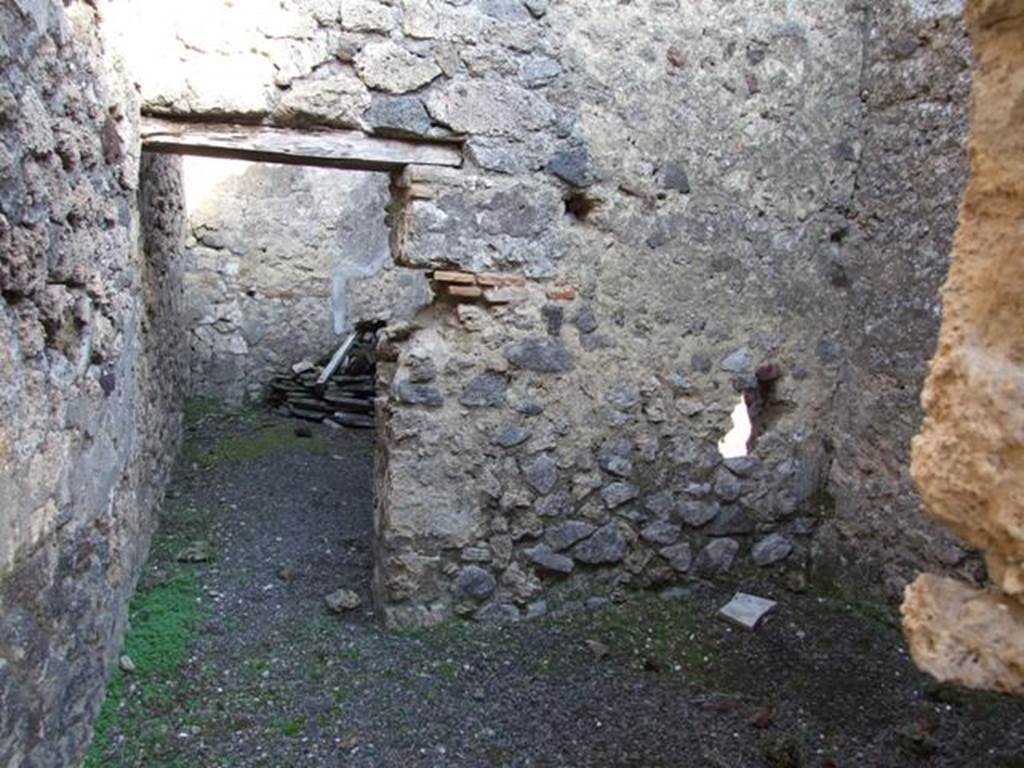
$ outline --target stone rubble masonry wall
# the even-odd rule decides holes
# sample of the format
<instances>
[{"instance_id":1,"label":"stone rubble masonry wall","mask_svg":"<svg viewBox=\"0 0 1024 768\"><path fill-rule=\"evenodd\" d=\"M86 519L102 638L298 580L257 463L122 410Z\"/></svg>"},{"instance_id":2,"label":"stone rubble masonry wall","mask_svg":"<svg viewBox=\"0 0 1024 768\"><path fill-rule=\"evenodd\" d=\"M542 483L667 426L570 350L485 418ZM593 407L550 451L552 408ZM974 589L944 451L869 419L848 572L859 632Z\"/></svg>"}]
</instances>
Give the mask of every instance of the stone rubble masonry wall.
<instances>
[{"instance_id":1,"label":"stone rubble masonry wall","mask_svg":"<svg viewBox=\"0 0 1024 768\"><path fill-rule=\"evenodd\" d=\"M190 333L190 394L234 403L263 400L270 377L304 358L315 360L331 352L356 321L366 320L406 321L431 300L423 272L396 267L391 257L386 212L390 182L386 174L193 157L185 159L184 175L189 212L186 274L186 323Z\"/></svg>"},{"instance_id":2,"label":"stone rubble masonry wall","mask_svg":"<svg viewBox=\"0 0 1024 768\"><path fill-rule=\"evenodd\" d=\"M0 1L0 503L0 766L73 766L80 763L126 621L126 605L145 555L155 507L178 439L182 381L180 244L182 236L181 193L174 162L154 161L143 168L144 187L139 188L136 97L104 55L94 10L88 2L55 3L48 0Z\"/></svg>"},{"instance_id":3,"label":"stone rubble masonry wall","mask_svg":"<svg viewBox=\"0 0 1024 768\"><path fill-rule=\"evenodd\" d=\"M967 17L976 54L970 137L971 174L961 210L950 276L943 289L943 317L939 344L922 397L926 418L913 447L913 475L923 497L925 510L969 545L984 551L991 586L984 590L934 574L921 575L907 590L903 608L905 629L916 663L939 679L970 686L1024 695L1024 305L1020 291L1024 281L1024 66L1024 0L970 0Z\"/></svg>"},{"instance_id":4,"label":"stone rubble masonry wall","mask_svg":"<svg viewBox=\"0 0 1024 768\"><path fill-rule=\"evenodd\" d=\"M970 568L964 551L920 521L905 462L920 415L915 399L938 328L937 288L944 272L963 172L968 53L957 0L901 0L891 3L754 2L475 0L252 2L242 7L196 2L142 11L129 2L109 7L112 26L122 26L147 111L172 117L350 128L379 134L464 142L466 161L461 169L408 168L395 181L392 250L397 263L416 268L511 274L528 279L504 304L439 299L410 323L393 327L381 376L390 394L380 411L377 596L389 624L432 622L456 613L500 620L538 612L566 579L600 579L609 589L760 566L771 573L816 569L867 590L897 592L917 565ZM777 370L753 461L725 466L714 451L742 391L761 392L753 373L765 363Z\"/></svg>"},{"instance_id":5,"label":"stone rubble masonry wall","mask_svg":"<svg viewBox=\"0 0 1024 768\"><path fill-rule=\"evenodd\" d=\"M833 447L828 489L834 511L816 538L815 561L830 577L858 591L866 584L888 599L898 598L904 585L924 563L974 576L980 564L939 527L918 512L920 502L910 481L908 461L911 440L921 421L919 394L938 332L939 288L946 275L957 209L966 176L965 136L970 72L970 47L959 15L922 13L923 3L877 3L867 11L861 85L864 120L851 150L861 157L851 198L844 203L845 218L828 237L822 253L831 298L845 304L845 315L819 343L819 355L836 358L838 385L831 407L834 416Z\"/></svg>"}]
</instances>

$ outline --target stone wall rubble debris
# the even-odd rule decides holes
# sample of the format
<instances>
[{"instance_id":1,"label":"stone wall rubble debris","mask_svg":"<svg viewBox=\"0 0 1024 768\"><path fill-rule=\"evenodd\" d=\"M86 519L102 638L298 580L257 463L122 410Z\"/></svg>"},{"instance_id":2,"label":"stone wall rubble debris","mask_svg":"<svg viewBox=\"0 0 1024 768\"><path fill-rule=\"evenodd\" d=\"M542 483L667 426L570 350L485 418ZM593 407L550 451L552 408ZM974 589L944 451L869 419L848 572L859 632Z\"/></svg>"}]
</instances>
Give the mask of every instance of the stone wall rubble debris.
<instances>
[{"instance_id":1,"label":"stone wall rubble debris","mask_svg":"<svg viewBox=\"0 0 1024 768\"><path fill-rule=\"evenodd\" d=\"M319 365L304 360L291 366L288 372L271 378L269 400L271 405L280 406L286 415L314 422L329 422L353 428L374 428L375 352L379 323L364 323L359 325L338 350L345 353L339 357L337 353L320 358Z\"/></svg>"}]
</instances>

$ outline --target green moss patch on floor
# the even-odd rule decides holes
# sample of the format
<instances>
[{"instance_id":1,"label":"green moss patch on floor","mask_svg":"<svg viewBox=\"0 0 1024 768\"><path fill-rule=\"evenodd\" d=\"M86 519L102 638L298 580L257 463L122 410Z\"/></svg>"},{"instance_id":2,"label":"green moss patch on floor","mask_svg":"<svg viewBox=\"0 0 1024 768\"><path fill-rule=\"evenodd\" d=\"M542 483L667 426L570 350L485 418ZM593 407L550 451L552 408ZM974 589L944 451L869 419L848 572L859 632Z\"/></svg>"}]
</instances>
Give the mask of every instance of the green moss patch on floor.
<instances>
[{"instance_id":1,"label":"green moss patch on floor","mask_svg":"<svg viewBox=\"0 0 1024 768\"><path fill-rule=\"evenodd\" d=\"M211 464L226 461L239 462L254 461L278 451L297 448L320 455L329 455L333 449L330 443L318 434L311 437L298 437L290 425L277 425L272 427L265 428L248 435L223 437L207 455L206 462Z\"/></svg>"},{"instance_id":2,"label":"green moss patch on floor","mask_svg":"<svg viewBox=\"0 0 1024 768\"><path fill-rule=\"evenodd\" d=\"M121 652L131 660L135 670L126 673L118 666L112 674L96 726L92 746L86 757L85 768L100 768L126 762L120 744L130 744L135 764L155 768L176 768L186 765L161 753L171 731L188 725L188 712L196 707L182 697L181 671L187 659L196 627L205 617L196 565L177 562L177 555L182 549L207 538L220 509L197 506L172 485L159 513L158 531L152 541L147 564L129 606L129 621Z\"/></svg>"},{"instance_id":3,"label":"green moss patch on floor","mask_svg":"<svg viewBox=\"0 0 1024 768\"><path fill-rule=\"evenodd\" d=\"M193 425L205 418L222 414L225 410L225 405L217 400L206 398L193 398L186 401L184 405L184 418L186 424Z\"/></svg>"},{"instance_id":4,"label":"green moss patch on floor","mask_svg":"<svg viewBox=\"0 0 1024 768\"><path fill-rule=\"evenodd\" d=\"M152 540L148 562L159 572L161 568L175 569L182 567L174 561L179 553L199 542L204 542L212 548L209 542L214 519L224 511L218 508L200 508L181 498L169 498L164 500L164 509L160 517L159 532Z\"/></svg>"},{"instance_id":5,"label":"green moss patch on floor","mask_svg":"<svg viewBox=\"0 0 1024 768\"><path fill-rule=\"evenodd\" d=\"M683 673L690 682L711 682L717 657L715 644L708 642L707 619L692 603L681 600L666 600L653 595L639 593L622 603L609 603L600 608L550 614L522 625L490 625L455 619L432 627L402 630L393 634L419 644L430 652L431 663L423 671L447 681L460 677L458 665L451 659L484 648L495 657L516 658L522 655L523 634L543 633L551 636L550 652L532 660L531 673L539 677L559 675L578 664L579 658L593 658L597 655L586 643L593 641L605 647L609 662L625 665L648 672Z\"/></svg>"},{"instance_id":6,"label":"green moss patch on floor","mask_svg":"<svg viewBox=\"0 0 1024 768\"><path fill-rule=\"evenodd\" d=\"M129 608L130 624L122 651L135 664L135 671L128 673L119 668L113 674L97 724L93 744L85 762L86 768L101 768L107 764L107 752L117 746L113 743L115 731L123 733L131 743L142 746L146 754L144 765L151 766L174 765L157 762L159 755L151 753L175 724L161 718L161 714L174 705L178 670L186 657L194 626L201 618L198 583L193 572L182 569L162 583L140 590L133 598Z\"/></svg>"},{"instance_id":7,"label":"green moss patch on floor","mask_svg":"<svg viewBox=\"0 0 1024 768\"><path fill-rule=\"evenodd\" d=\"M266 456L280 451L298 449L319 455L329 455L334 449L329 441L319 435L308 437L299 437L290 425L275 425L273 426L259 426L252 431L244 434L222 437L212 447L205 449L201 446L191 444L186 447L188 457L200 465L207 468L225 462L246 462L258 460Z\"/></svg>"},{"instance_id":8,"label":"green moss patch on floor","mask_svg":"<svg viewBox=\"0 0 1024 768\"><path fill-rule=\"evenodd\" d=\"M708 664L707 649L696 630L701 620L695 613L694 607L686 602L665 600L650 596L644 596L619 606L611 605L598 610L589 618L595 638L607 644L613 653L632 656L642 665L654 670L682 668L694 675Z\"/></svg>"},{"instance_id":9,"label":"green moss patch on floor","mask_svg":"<svg viewBox=\"0 0 1024 768\"><path fill-rule=\"evenodd\" d=\"M304 450L317 455L329 455L337 448L321 435L299 436L294 425L281 423L263 408L253 406L231 409L225 404L210 399L191 399L185 404L185 422L190 432L201 431L206 437L221 430L202 430L203 423L222 423L228 429L211 443L205 443L194 435L190 436L183 448L183 456L186 462L209 468L224 462L239 463L258 460L275 452L294 449Z\"/></svg>"}]
</instances>

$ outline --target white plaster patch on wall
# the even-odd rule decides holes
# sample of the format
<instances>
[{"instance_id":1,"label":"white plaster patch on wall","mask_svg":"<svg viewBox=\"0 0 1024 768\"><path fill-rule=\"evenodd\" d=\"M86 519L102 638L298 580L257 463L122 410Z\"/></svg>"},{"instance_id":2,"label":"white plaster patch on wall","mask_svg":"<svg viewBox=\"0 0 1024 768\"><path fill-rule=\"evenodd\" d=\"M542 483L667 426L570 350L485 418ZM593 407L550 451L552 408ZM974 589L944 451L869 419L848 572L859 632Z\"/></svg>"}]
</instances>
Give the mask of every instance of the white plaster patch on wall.
<instances>
[{"instance_id":1,"label":"white plaster patch on wall","mask_svg":"<svg viewBox=\"0 0 1024 768\"><path fill-rule=\"evenodd\" d=\"M718 451L724 459L743 457L748 454L748 446L752 432L752 426L745 400L741 397L738 403L731 413L731 419L732 427L729 431L718 443Z\"/></svg>"},{"instance_id":2,"label":"white plaster patch on wall","mask_svg":"<svg viewBox=\"0 0 1024 768\"><path fill-rule=\"evenodd\" d=\"M381 174L365 173L353 173L350 194L352 214L339 221L334 260L332 267L332 308L334 331L339 334L348 332L354 320L349 309L350 284L357 279L374 275L386 268L391 258L385 212L389 196L387 177Z\"/></svg>"},{"instance_id":3,"label":"white plaster patch on wall","mask_svg":"<svg viewBox=\"0 0 1024 768\"><path fill-rule=\"evenodd\" d=\"M214 194L219 186L233 179L241 176L252 167L252 163L234 160L190 156L182 158L186 213L191 219L206 205L211 204Z\"/></svg>"},{"instance_id":4,"label":"white plaster patch on wall","mask_svg":"<svg viewBox=\"0 0 1024 768\"><path fill-rule=\"evenodd\" d=\"M347 306L348 275L337 269L331 276L332 284L331 303L334 333L341 334L350 328Z\"/></svg>"},{"instance_id":5,"label":"white plaster patch on wall","mask_svg":"<svg viewBox=\"0 0 1024 768\"><path fill-rule=\"evenodd\" d=\"M919 19L935 19L962 15L964 10L964 0L909 0L909 6L913 16Z\"/></svg>"},{"instance_id":6,"label":"white plaster patch on wall","mask_svg":"<svg viewBox=\"0 0 1024 768\"><path fill-rule=\"evenodd\" d=\"M287 79L291 67L273 61L312 59L303 69L329 58L326 30L319 30L313 15L300 4L281 3L274 0L248 0L241 4L190 0L169 4L140 0L107 0L102 5L104 22L111 40L124 56L127 66L140 85L143 98L161 100L172 94L195 108L221 110L230 113L259 113L266 110L275 90L275 78Z\"/></svg>"}]
</instances>

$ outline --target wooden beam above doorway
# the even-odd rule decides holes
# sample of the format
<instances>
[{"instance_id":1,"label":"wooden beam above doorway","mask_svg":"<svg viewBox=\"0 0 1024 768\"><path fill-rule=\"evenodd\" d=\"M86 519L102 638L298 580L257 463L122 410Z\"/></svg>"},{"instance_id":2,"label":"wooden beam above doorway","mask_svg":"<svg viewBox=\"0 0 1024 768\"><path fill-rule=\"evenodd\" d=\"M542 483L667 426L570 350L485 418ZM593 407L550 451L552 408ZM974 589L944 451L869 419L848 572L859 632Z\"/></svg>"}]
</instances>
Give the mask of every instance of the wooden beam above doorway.
<instances>
[{"instance_id":1,"label":"wooden beam above doorway","mask_svg":"<svg viewBox=\"0 0 1024 768\"><path fill-rule=\"evenodd\" d=\"M254 161L329 167L355 170L391 172L409 165L427 165L457 167L462 164L462 149L456 144L422 142L370 136L359 131L319 129L295 129L245 125L179 122L143 116L141 128L143 150L160 153L241 159Z\"/></svg>"}]
</instances>

